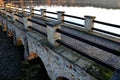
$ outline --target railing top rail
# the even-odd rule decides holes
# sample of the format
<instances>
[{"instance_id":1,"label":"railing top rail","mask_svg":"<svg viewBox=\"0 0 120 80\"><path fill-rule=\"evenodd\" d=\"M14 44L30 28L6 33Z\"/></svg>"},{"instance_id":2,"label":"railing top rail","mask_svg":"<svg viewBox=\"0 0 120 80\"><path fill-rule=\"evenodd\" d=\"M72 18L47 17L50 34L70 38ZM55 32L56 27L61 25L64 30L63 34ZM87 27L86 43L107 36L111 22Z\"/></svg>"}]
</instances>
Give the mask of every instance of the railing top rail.
<instances>
[{"instance_id":1,"label":"railing top rail","mask_svg":"<svg viewBox=\"0 0 120 80\"><path fill-rule=\"evenodd\" d=\"M46 11L46 13L54 14L58 14L56 12Z\"/></svg>"},{"instance_id":2,"label":"railing top rail","mask_svg":"<svg viewBox=\"0 0 120 80\"><path fill-rule=\"evenodd\" d=\"M100 24L109 26L117 28L120 28L120 25L113 24L105 22L94 20L93 22Z\"/></svg>"},{"instance_id":3,"label":"railing top rail","mask_svg":"<svg viewBox=\"0 0 120 80\"><path fill-rule=\"evenodd\" d=\"M120 37L120 35L118 34L107 31L95 28L91 28L94 30L105 33L111 35L115 36Z\"/></svg>"},{"instance_id":4,"label":"railing top rail","mask_svg":"<svg viewBox=\"0 0 120 80\"><path fill-rule=\"evenodd\" d=\"M71 21L63 20L64 22L69 23L75 25L82 27L84 27L84 25L79 23L76 23Z\"/></svg>"},{"instance_id":5,"label":"railing top rail","mask_svg":"<svg viewBox=\"0 0 120 80\"><path fill-rule=\"evenodd\" d=\"M42 10L34 9L36 11L40 11Z\"/></svg>"},{"instance_id":6,"label":"railing top rail","mask_svg":"<svg viewBox=\"0 0 120 80\"><path fill-rule=\"evenodd\" d=\"M48 16L44 16L51 19L57 20L57 18L52 17Z\"/></svg>"}]
</instances>

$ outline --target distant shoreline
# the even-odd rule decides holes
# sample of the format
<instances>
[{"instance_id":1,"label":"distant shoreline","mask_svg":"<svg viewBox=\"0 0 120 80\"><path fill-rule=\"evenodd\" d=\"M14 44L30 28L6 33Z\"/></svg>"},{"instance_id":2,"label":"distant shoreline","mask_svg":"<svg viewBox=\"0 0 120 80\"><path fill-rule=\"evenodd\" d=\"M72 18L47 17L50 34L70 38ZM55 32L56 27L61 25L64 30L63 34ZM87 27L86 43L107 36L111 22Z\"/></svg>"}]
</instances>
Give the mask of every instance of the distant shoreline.
<instances>
[{"instance_id":1,"label":"distant shoreline","mask_svg":"<svg viewBox=\"0 0 120 80\"><path fill-rule=\"evenodd\" d=\"M27 0L28 1L24 0L24 6L47 6L45 5L50 6L55 5L59 6L63 6L74 7L72 6L79 7L84 7L89 6L101 8L114 9L120 9L120 1L118 0L55 0L53 1L49 0L45 1L47 0L42 1L44 0L39 1L41 0L35 0L31 1ZM18 1L11 0L12 3L17 4L20 6L20 3L22 2ZM4 2L6 3L9 1Z\"/></svg>"}]
</instances>

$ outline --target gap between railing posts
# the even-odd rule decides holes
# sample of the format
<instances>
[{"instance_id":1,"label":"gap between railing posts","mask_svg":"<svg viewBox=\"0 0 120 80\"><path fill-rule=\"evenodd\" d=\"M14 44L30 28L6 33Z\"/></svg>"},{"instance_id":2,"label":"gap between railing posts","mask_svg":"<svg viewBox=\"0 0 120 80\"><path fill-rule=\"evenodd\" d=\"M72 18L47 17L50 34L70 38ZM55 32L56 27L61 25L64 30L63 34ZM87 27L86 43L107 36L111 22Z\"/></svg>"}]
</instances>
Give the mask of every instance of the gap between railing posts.
<instances>
[{"instance_id":1,"label":"gap between railing posts","mask_svg":"<svg viewBox=\"0 0 120 80\"><path fill-rule=\"evenodd\" d=\"M61 39L61 33L56 32L57 29L61 29L61 25L63 24L64 16L63 17L64 13L63 11L57 11L57 15L58 19L57 21L47 22L46 21L47 29L47 38L49 43L53 46L57 46L60 44L55 41L59 39L60 41Z\"/></svg>"}]
</instances>

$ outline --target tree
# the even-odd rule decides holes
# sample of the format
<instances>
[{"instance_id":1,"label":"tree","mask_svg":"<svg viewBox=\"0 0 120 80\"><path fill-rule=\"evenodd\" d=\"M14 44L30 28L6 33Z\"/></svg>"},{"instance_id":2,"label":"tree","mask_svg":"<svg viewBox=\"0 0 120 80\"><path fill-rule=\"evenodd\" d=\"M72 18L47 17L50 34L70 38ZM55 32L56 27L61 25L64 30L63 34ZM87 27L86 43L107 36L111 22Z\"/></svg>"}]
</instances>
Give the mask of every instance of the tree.
<instances>
[{"instance_id":1,"label":"tree","mask_svg":"<svg viewBox=\"0 0 120 80\"><path fill-rule=\"evenodd\" d=\"M47 0L47 5L51 5L51 0Z\"/></svg>"},{"instance_id":2,"label":"tree","mask_svg":"<svg viewBox=\"0 0 120 80\"><path fill-rule=\"evenodd\" d=\"M3 0L0 0L0 5L2 5L4 3Z\"/></svg>"}]
</instances>

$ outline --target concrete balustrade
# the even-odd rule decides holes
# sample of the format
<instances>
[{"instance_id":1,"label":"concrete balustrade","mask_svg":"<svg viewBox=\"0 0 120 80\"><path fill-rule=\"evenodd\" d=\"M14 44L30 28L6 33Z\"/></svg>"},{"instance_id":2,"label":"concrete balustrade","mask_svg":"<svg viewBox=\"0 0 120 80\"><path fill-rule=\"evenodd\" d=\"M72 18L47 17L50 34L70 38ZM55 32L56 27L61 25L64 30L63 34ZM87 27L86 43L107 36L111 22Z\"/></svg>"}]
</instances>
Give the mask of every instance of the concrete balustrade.
<instances>
[{"instance_id":1,"label":"concrete balustrade","mask_svg":"<svg viewBox=\"0 0 120 80\"><path fill-rule=\"evenodd\" d=\"M13 10L11 16L12 14L12 20L15 21L16 21L16 18L18 21L19 18L14 14L17 14L17 10Z\"/></svg>"},{"instance_id":2,"label":"concrete balustrade","mask_svg":"<svg viewBox=\"0 0 120 80\"><path fill-rule=\"evenodd\" d=\"M61 74L67 75L68 78L72 76L70 74L71 72L74 77L75 77L74 80L78 78L80 79L78 80L82 80L83 77L83 80L97 80L90 76L91 77L87 77L90 75L85 72L80 72L79 71L81 71L81 68L79 69L77 66L77 68L71 65L71 62L69 65L68 62L63 62L66 61L63 57L61 60L64 60L62 61L58 61L60 60L61 56L58 60L58 58L55 58L56 53L54 54L55 51L54 51L50 53L50 49L37 43L38 42L40 42L38 38L40 38L41 35L37 33L36 34L36 35L40 37L35 37L31 34L35 34L33 33L31 32L25 35L23 33L27 33L23 31L22 30L17 28L18 27L16 23L15 26L9 26L11 29L16 30L16 35L17 34L14 41L18 42L18 46L22 44L22 39L21 34L23 37L24 35L25 39L23 39L24 43L24 46L28 46L26 47L25 48L25 55L26 53L28 58L29 49L31 49L31 51L33 51L29 57L29 59L31 59L39 56L40 53L41 55L40 56L46 55L44 54L50 55L50 54L54 55L53 57L49 56L51 57L46 58L46 56L41 59L44 59L50 61L55 60L54 62L57 62L57 59L59 64L60 62L60 64L56 72L59 72L61 71ZM61 39L61 33L56 32L56 29L60 29L62 24L63 24L64 18L64 12L60 11L57 11L57 17L58 17L57 21L46 22L47 28L47 38L49 43L53 46L57 46L61 45L57 43L56 40ZM87 38L92 41L98 42L100 44L110 46L111 43L113 45L111 46L119 47L119 44L114 43L109 41L102 38L98 38L98 37L82 33L81 31L79 35L83 38ZM94 22L92 21L96 18L93 16L85 16L85 28L84 28L86 32L92 31L93 26L94 28ZM25 30L28 30L28 26L32 26L32 22L28 21L28 19L32 17L34 12L33 8L31 7L30 15L24 15L23 18L24 26ZM90 47L90 45L84 44L83 46L87 48L88 49L89 47L88 53L84 48L80 48L80 50L84 51L89 54L90 53L96 54L101 53L102 53L101 50L97 50L96 48ZM59 51L59 54L62 54L68 56L65 58L70 59L68 58L72 59L73 57L72 53L74 52L69 53L67 49L66 48L66 52L60 53ZM74 55L75 60L72 60L77 62L74 62L78 65L80 64L80 66L81 66L82 62L82 60L78 58L80 58L80 56L76 55L76 58ZM41 9L41 18L46 19L45 17L46 15L46 9ZM57 63L54 63L52 62L47 64L53 64L50 66L53 66L52 68L47 65L47 68L52 69L54 70L51 71L56 71L53 69L55 69L54 66L55 64L55 67ZM18 11L16 10L12 12L12 18L14 22L16 19L15 13ZM116 70L113 76L113 78L111 78L111 80L115 79L114 76L118 76L120 73L120 71L118 71ZM55 78L51 78L55 80L56 77L56 73L54 72L54 74L50 74L52 72L48 70L50 76L53 75L55 76ZM68 71L68 75L64 73L62 73L62 69L64 69L67 74ZM36 53L39 52L38 56L35 54L34 54L36 50ZM60 68L61 64L66 65ZM79 76L78 71L79 73L84 74ZM81 47L83 43L81 43L80 46ZM11 35L13 34L11 30ZM27 42L27 38L28 40L30 42ZM42 49L45 47L45 49L43 50ZM109 47L113 49L115 48ZM73 74L75 73L77 75L75 75ZM45 50L47 51L44 52L44 50ZM45 37L44 41L46 39ZM42 47L42 48L39 47L43 46ZM118 48L115 49L118 50ZM17 33L18 32L19 30L19 33ZM91 39L88 38L90 37ZM22 27L21 25L20 27ZM19 35L20 33L21 35ZM31 37L32 35L33 37ZM63 68L65 67L65 69ZM66 67L70 67L68 68ZM69 70L65 70L67 69ZM22 34L21 33L22 31ZM42 40L43 42L43 39ZM92 40L93 39L95 40ZM36 42L33 42L34 41ZM104 42L106 43L103 43ZM47 52L49 53L46 53ZM69 57L70 56L72 57ZM58 75L59 73L57 74Z\"/></svg>"},{"instance_id":3,"label":"concrete balustrade","mask_svg":"<svg viewBox=\"0 0 120 80\"><path fill-rule=\"evenodd\" d=\"M19 10L18 11L18 6L17 5L15 6L16 14L17 14Z\"/></svg>"},{"instance_id":4,"label":"concrete balustrade","mask_svg":"<svg viewBox=\"0 0 120 80\"><path fill-rule=\"evenodd\" d=\"M30 9L30 15L28 15L24 13L23 19L24 25L24 27L27 31L28 29L29 28L27 27L32 26L32 22L28 21L28 19L29 19L33 16L34 12L34 8L32 6Z\"/></svg>"},{"instance_id":5,"label":"concrete balustrade","mask_svg":"<svg viewBox=\"0 0 120 80\"><path fill-rule=\"evenodd\" d=\"M85 18L85 31L92 31L92 29L94 26L94 22L92 21L96 18L93 16L84 16Z\"/></svg>"},{"instance_id":6,"label":"concrete balustrade","mask_svg":"<svg viewBox=\"0 0 120 80\"><path fill-rule=\"evenodd\" d=\"M24 5L22 8L22 11L23 15L26 14L25 7Z\"/></svg>"},{"instance_id":7,"label":"concrete balustrade","mask_svg":"<svg viewBox=\"0 0 120 80\"><path fill-rule=\"evenodd\" d=\"M57 15L58 19L59 22L63 22L64 18L64 13L66 12L62 11L57 11Z\"/></svg>"},{"instance_id":8,"label":"concrete balustrade","mask_svg":"<svg viewBox=\"0 0 120 80\"><path fill-rule=\"evenodd\" d=\"M56 32L56 29L60 29L61 27L61 25L64 19L64 14L63 16L64 12L62 11L57 11L57 13L58 21L50 22L45 23L47 24L47 35L48 41L49 41L51 45L56 46L60 45L56 42L56 40L61 39L61 33Z\"/></svg>"},{"instance_id":9,"label":"concrete balustrade","mask_svg":"<svg viewBox=\"0 0 120 80\"><path fill-rule=\"evenodd\" d=\"M45 18L46 14L46 9L42 9L40 10L41 12L41 18L43 19L47 19Z\"/></svg>"},{"instance_id":10,"label":"concrete balustrade","mask_svg":"<svg viewBox=\"0 0 120 80\"><path fill-rule=\"evenodd\" d=\"M61 28L60 24L61 26L61 22L56 21L54 22L49 22L45 23L47 24L47 38L49 43L54 46L58 46L59 45L56 41L57 39L61 39L61 34L57 32L56 33L56 29L60 29Z\"/></svg>"},{"instance_id":11,"label":"concrete balustrade","mask_svg":"<svg viewBox=\"0 0 120 80\"><path fill-rule=\"evenodd\" d=\"M2 12L6 15L4 16L7 17L7 9L5 5L4 8L5 10Z\"/></svg>"},{"instance_id":12,"label":"concrete balustrade","mask_svg":"<svg viewBox=\"0 0 120 80\"><path fill-rule=\"evenodd\" d=\"M33 16L34 14L34 7L30 7L30 15Z\"/></svg>"},{"instance_id":13,"label":"concrete balustrade","mask_svg":"<svg viewBox=\"0 0 120 80\"><path fill-rule=\"evenodd\" d=\"M32 26L32 22L31 22L27 20L31 18L32 17L28 15L24 15L23 19L24 29L27 30L28 30L28 27L31 26Z\"/></svg>"}]
</instances>

